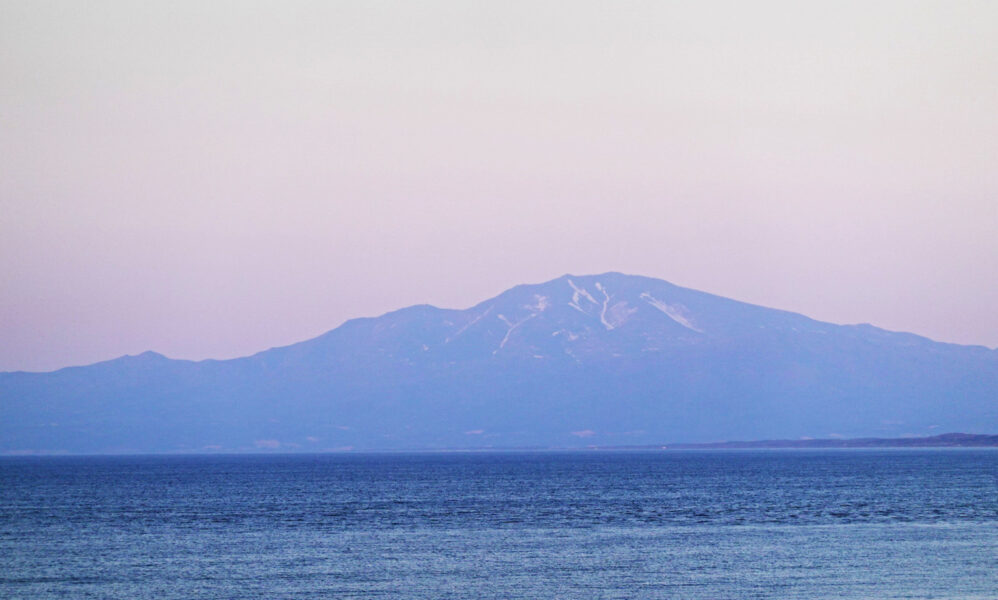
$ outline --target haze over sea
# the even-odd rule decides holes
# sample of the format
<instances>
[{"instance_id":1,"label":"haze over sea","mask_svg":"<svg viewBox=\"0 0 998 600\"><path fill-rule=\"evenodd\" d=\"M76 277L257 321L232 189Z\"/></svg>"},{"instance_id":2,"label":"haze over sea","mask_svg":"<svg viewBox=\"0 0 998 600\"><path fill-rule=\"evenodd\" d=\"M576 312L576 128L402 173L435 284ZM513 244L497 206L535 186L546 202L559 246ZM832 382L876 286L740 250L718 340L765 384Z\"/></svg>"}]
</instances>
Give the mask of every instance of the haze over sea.
<instances>
[{"instance_id":1,"label":"haze over sea","mask_svg":"<svg viewBox=\"0 0 998 600\"><path fill-rule=\"evenodd\" d=\"M923 450L691 451L90 457L9 457L0 459L0 596L7 598L417 598L421 599L542 598L994 598L998 582L998 452L990 449Z\"/></svg>"}]
</instances>

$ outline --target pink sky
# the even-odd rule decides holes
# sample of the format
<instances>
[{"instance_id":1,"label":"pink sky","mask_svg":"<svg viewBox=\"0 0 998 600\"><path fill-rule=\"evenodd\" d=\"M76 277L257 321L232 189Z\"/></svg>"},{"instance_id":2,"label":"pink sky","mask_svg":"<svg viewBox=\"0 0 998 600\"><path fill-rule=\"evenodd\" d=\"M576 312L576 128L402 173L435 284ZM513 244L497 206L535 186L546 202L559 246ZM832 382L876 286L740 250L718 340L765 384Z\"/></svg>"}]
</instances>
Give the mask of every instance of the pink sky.
<instances>
[{"instance_id":1,"label":"pink sky","mask_svg":"<svg viewBox=\"0 0 998 600\"><path fill-rule=\"evenodd\" d=\"M944 341L998 346L998 4L989 2L685 3L338 3L334 2L90 3L2 1L0 9L0 370L45 370L154 349L177 358L233 357L312 337L345 321L419 303L464 308L516 284L614 270L663 278L673 283L839 323L867 322Z\"/></svg>"}]
</instances>

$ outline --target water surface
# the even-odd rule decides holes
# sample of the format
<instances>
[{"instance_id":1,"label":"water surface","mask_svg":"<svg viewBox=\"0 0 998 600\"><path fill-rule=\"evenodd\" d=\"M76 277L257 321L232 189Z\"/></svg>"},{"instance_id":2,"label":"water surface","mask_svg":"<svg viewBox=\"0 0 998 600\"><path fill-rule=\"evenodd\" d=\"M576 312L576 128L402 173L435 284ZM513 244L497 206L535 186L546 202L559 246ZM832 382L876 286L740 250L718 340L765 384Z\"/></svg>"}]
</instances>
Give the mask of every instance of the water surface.
<instances>
[{"instance_id":1,"label":"water surface","mask_svg":"<svg viewBox=\"0 0 998 600\"><path fill-rule=\"evenodd\" d=\"M449 598L460 599L499 598L998 598L998 451L989 449L929 450L742 450L626 452L15 458L0 459L0 598Z\"/></svg>"}]
</instances>

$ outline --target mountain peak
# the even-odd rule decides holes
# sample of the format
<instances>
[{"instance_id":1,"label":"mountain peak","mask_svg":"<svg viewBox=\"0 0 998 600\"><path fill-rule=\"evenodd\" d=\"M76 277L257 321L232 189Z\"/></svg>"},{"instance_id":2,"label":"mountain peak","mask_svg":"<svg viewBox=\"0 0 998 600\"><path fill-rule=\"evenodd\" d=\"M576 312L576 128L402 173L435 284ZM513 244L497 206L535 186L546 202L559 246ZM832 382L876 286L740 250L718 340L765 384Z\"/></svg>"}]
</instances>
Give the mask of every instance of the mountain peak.
<instances>
[{"instance_id":1,"label":"mountain peak","mask_svg":"<svg viewBox=\"0 0 998 600\"><path fill-rule=\"evenodd\" d=\"M164 355L154 351L149 350L135 355L125 355L113 360L123 361L146 362L168 361L170 359Z\"/></svg>"}]
</instances>

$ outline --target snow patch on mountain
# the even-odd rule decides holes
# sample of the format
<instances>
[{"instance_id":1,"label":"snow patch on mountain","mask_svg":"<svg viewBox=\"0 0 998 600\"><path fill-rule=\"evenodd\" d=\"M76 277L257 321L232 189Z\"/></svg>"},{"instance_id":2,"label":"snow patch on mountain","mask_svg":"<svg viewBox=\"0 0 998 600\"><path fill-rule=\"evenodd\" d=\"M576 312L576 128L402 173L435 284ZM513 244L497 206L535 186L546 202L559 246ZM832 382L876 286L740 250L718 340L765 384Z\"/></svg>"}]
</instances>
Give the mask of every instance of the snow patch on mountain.
<instances>
[{"instance_id":1,"label":"snow patch on mountain","mask_svg":"<svg viewBox=\"0 0 998 600\"><path fill-rule=\"evenodd\" d=\"M600 282L596 282L595 287L603 294L604 298L601 309L600 316L600 320L607 330L611 330L614 329L614 325L607 320L606 315L610 297L607 291Z\"/></svg>"},{"instance_id":2,"label":"snow patch on mountain","mask_svg":"<svg viewBox=\"0 0 998 600\"><path fill-rule=\"evenodd\" d=\"M483 313L479 314L453 334L445 339L445 343L448 343L462 334L470 327L477 323L491 312L493 306L489 306Z\"/></svg>"},{"instance_id":3,"label":"snow patch on mountain","mask_svg":"<svg viewBox=\"0 0 998 600\"><path fill-rule=\"evenodd\" d=\"M613 328L619 327L625 323L631 315L638 311L637 307L632 307L625 301L621 301L611 306L607 312L607 321L609 321Z\"/></svg>"},{"instance_id":4,"label":"snow patch on mountain","mask_svg":"<svg viewBox=\"0 0 998 600\"><path fill-rule=\"evenodd\" d=\"M585 288L581 288L575 284L573 280L569 279L567 280L573 291L573 302L578 303L579 296L584 297L594 304L599 304L589 292Z\"/></svg>"},{"instance_id":5,"label":"snow patch on mountain","mask_svg":"<svg viewBox=\"0 0 998 600\"><path fill-rule=\"evenodd\" d=\"M656 298L647 292L644 292L639 295L643 299L650 305L664 313L674 321L686 328L699 333L703 333L703 330L697 327L688 316L688 310L682 304L675 304L671 305Z\"/></svg>"},{"instance_id":6,"label":"snow patch on mountain","mask_svg":"<svg viewBox=\"0 0 998 600\"><path fill-rule=\"evenodd\" d=\"M569 341L574 341L581 337L577 334L566 329L560 329L560 330L553 332L551 336L556 336L563 335L567 337Z\"/></svg>"},{"instance_id":7,"label":"snow patch on mountain","mask_svg":"<svg viewBox=\"0 0 998 600\"><path fill-rule=\"evenodd\" d=\"M539 295L534 295L535 304L526 305L523 307L535 312L542 312L551 306L549 298L538 294Z\"/></svg>"},{"instance_id":8,"label":"snow patch on mountain","mask_svg":"<svg viewBox=\"0 0 998 600\"><path fill-rule=\"evenodd\" d=\"M589 314L580 304L580 298L585 297L593 303L596 304L596 302L590 294L584 288L580 288L573 283L570 279L569 283L573 289L572 300L567 304L583 314L588 315Z\"/></svg>"},{"instance_id":9,"label":"snow patch on mountain","mask_svg":"<svg viewBox=\"0 0 998 600\"><path fill-rule=\"evenodd\" d=\"M514 323L502 314L498 314L497 318L507 325L508 328L498 347L492 352L493 356L497 354L498 351L504 348L514 330L516 329L531 319L537 316L540 313L533 313L528 316Z\"/></svg>"}]
</instances>

